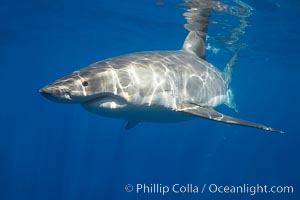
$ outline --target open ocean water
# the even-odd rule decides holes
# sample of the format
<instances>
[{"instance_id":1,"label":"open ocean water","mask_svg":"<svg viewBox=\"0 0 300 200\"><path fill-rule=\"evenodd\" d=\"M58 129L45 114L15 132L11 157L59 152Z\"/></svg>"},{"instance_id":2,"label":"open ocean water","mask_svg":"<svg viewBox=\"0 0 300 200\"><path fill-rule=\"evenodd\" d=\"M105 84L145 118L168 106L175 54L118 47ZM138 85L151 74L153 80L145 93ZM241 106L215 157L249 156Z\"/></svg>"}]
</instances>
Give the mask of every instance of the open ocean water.
<instances>
[{"instance_id":1,"label":"open ocean water","mask_svg":"<svg viewBox=\"0 0 300 200\"><path fill-rule=\"evenodd\" d=\"M75 70L102 59L128 53L148 50L171 50L180 49L187 32L183 27L186 22L182 15L184 11L180 0L167 0L159 2L152 0L105 1L101 0L30 0L26 1L14 0L0 0L0 58L1 80L0 143L0 200L68 200L183 199L266 199L279 200L300 199L300 155L299 103L300 91L299 85L300 63L299 51L300 39L300 2L296 0L246 0L253 8L253 14L247 19L249 23L245 34L239 38L248 45L240 51L233 77L233 88L239 112L235 113L224 106L217 108L224 113L251 121L259 122L286 131L282 135L251 128L225 124L199 119L179 123L167 124L143 123L128 131L124 131L125 121L106 118L89 113L77 105L56 104L45 99L37 92L41 87ZM281 188L292 186L293 192L255 194L250 187L258 185ZM218 186L246 186L250 190L246 193L223 193L208 190ZM198 187L198 193L187 191L177 193L171 190L174 183L185 188ZM208 60L223 70L226 63L217 60L218 56L208 52ZM156 183L159 189L168 187L170 191L163 195L161 191L153 190ZM137 190L140 183L145 189Z\"/></svg>"}]
</instances>

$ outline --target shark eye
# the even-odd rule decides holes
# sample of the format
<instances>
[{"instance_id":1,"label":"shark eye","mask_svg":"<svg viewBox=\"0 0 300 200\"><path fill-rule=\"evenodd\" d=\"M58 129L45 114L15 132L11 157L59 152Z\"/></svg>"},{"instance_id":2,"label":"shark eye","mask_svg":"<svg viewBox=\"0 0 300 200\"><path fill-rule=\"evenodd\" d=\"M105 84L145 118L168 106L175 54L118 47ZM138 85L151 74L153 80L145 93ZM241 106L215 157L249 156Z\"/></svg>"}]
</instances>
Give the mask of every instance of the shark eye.
<instances>
[{"instance_id":1,"label":"shark eye","mask_svg":"<svg viewBox=\"0 0 300 200\"><path fill-rule=\"evenodd\" d=\"M84 87L88 86L88 82L87 81L83 81L82 84Z\"/></svg>"}]
</instances>

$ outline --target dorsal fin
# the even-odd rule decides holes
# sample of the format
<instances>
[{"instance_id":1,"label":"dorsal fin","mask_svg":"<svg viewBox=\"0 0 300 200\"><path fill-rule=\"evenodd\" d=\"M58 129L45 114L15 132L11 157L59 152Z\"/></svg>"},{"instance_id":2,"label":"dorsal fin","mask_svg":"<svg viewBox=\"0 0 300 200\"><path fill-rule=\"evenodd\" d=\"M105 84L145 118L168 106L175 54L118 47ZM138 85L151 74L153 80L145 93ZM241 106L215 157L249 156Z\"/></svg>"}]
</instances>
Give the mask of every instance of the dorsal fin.
<instances>
[{"instance_id":1,"label":"dorsal fin","mask_svg":"<svg viewBox=\"0 0 300 200\"><path fill-rule=\"evenodd\" d=\"M137 126L139 122L135 121L133 121L129 120L125 128L125 130L127 130L131 129L136 126Z\"/></svg>"},{"instance_id":2,"label":"dorsal fin","mask_svg":"<svg viewBox=\"0 0 300 200\"><path fill-rule=\"evenodd\" d=\"M183 45L182 49L190 53L199 57L200 58L205 59L205 52L206 48L205 41L205 36L203 37L200 32L196 31L190 31L185 40Z\"/></svg>"},{"instance_id":3,"label":"dorsal fin","mask_svg":"<svg viewBox=\"0 0 300 200\"><path fill-rule=\"evenodd\" d=\"M183 14L188 22L184 26L189 32L184 42L183 47L182 49L190 53L199 57L200 58L205 59L206 55L205 51L206 49L206 36L207 34L209 21L210 13L214 1L212 0L204 0L199 1L191 0L185 0L185 6L189 7L185 10L187 11Z\"/></svg>"}]
</instances>

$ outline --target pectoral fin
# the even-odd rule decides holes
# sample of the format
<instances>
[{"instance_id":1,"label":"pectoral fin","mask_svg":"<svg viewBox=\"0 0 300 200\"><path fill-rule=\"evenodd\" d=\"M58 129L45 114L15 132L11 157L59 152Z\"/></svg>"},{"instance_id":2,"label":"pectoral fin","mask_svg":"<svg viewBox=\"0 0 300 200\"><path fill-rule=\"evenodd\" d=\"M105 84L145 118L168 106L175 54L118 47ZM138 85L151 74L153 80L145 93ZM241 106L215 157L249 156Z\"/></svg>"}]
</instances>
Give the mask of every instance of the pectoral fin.
<instances>
[{"instance_id":1,"label":"pectoral fin","mask_svg":"<svg viewBox=\"0 0 300 200\"><path fill-rule=\"evenodd\" d=\"M224 114L218 112L212 108L210 107L202 107L198 105L188 103L183 105L183 109L179 110L182 112L188 113L194 115L212 120L218 121L220 122L234 124L256 128L279 133L285 133L282 131L278 130L259 124L242 120L232 117L224 115Z\"/></svg>"}]
</instances>

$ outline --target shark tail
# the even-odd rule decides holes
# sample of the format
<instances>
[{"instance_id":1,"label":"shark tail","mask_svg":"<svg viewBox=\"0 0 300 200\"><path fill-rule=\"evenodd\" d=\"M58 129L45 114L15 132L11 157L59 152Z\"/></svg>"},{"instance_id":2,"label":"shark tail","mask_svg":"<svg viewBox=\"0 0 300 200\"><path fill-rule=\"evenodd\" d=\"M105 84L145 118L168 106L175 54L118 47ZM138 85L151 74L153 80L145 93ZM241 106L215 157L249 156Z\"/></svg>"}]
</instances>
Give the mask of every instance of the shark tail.
<instances>
[{"instance_id":1,"label":"shark tail","mask_svg":"<svg viewBox=\"0 0 300 200\"><path fill-rule=\"evenodd\" d=\"M228 88L226 96L227 96L227 98L225 104L226 105L230 108L234 110L235 112L239 112L238 111L234 98L234 94L230 86L231 84L232 79L232 75L238 56L237 51L232 57L228 63L227 64L224 70L224 75L225 79L228 84Z\"/></svg>"},{"instance_id":2,"label":"shark tail","mask_svg":"<svg viewBox=\"0 0 300 200\"><path fill-rule=\"evenodd\" d=\"M225 79L229 85L231 84L232 76L233 71L238 57L238 53L237 52L235 53L234 54L230 60L227 64L224 70Z\"/></svg>"},{"instance_id":3,"label":"shark tail","mask_svg":"<svg viewBox=\"0 0 300 200\"><path fill-rule=\"evenodd\" d=\"M238 110L235 102L234 95L232 89L229 88L227 91L227 98L225 102L225 105L232 109L236 112L238 112Z\"/></svg>"}]
</instances>

